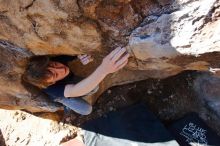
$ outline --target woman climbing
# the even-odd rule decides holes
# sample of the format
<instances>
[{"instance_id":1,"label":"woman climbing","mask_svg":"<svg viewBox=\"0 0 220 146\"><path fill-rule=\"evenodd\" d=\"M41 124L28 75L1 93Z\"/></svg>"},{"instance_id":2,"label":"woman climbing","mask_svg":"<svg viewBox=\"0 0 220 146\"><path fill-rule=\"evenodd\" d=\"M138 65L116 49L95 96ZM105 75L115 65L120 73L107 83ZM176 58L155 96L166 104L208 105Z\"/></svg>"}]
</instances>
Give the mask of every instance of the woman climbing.
<instances>
[{"instance_id":1,"label":"woman climbing","mask_svg":"<svg viewBox=\"0 0 220 146\"><path fill-rule=\"evenodd\" d=\"M99 84L108 74L113 73L119 70L125 66L128 62L129 54L127 53L125 48L118 47L105 57L102 62L93 73L84 79L75 76L70 70L67 64L67 62L72 60L77 57L64 56L60 56L51 58L44 56L33 57L30 61L24 74L23 77L24 80L40 88L42 88L45 93L49 95L49 96L53 101L58 102L69 108L74 111L82 115L89 115L92 111L92 106L82 99L82 97L91 94L95 93L98 89ZM90 62L93 59L87 55L82 55L78 57L84 65Z\"/></svg>"}]
</instances>

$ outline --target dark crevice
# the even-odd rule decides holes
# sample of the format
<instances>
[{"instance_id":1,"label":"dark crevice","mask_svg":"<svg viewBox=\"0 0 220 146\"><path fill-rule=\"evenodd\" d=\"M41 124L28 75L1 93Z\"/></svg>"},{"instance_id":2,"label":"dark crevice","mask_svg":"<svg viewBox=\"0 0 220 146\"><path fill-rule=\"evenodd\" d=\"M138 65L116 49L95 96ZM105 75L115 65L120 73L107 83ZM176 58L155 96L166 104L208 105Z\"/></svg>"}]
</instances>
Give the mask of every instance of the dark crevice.
<instances>
[{"instance_id":1,"label":"dark crevice","mask_svg":"<svg viewBox=\"0 0 220 146\"><path fill-rule=\"evenodd\" d=\"M76 4L78 5L79 11L79 12L83 14L84 12L80 4L79 0L76 0Z\"/></svg>"},{"instance_id":2,"label":"dark crevice","mask_svg":"<svg viewBox=\"0 0 220 146\"><path fill-rule=\"evenodd\" d=\"M110 39L109 38L109 36L107 36L105 32L102 31L102 27L99 21L99 20L91 18L92 17L85 16L85 13L80 3L80 0L77 0L76 2L78 6L80 13L82 14L80 18L78 19L81 20L84 22L86 21L89 22L89 21L95 24L98 32L100 33L102 40L102 42L103 46L101 47L108 48L108 45L106 45L106 38ZM108 51L104 51L103 54L99 54L99 57L103 57L103 55L108 53ZM105 49L103 50L107 50L109 49Z\"/></svg>"},{"instance_id":3,"label":"dark crevice","mask_svg":"<svg viewBox=\"0 0 220 146\"><path fill-rule=\"evenodd\" d=\"M196 22L197 22L201 20L201 19L205 17L203 16L201 16L197 18L192 21L193 26Z\"/></svg>"},{"instance_id":4,"label":"dark crevice","mask_svg":"<svg viewBox=\"0 0 220 146\"><path fill-rule=\"evenodd\" d=\"M6 10L4 11L0 11L0 15L3 15L9 11Z\"/></svg>"},{"instance_id":5,"label":"dark crevice","mask_svg":"<svg viewBox=\"0 0 220 146\"><path fill-rule=\"evenodd\" d=\"M6 145L1 129L0 131L0 145L2 146L6 146Z\"/></svg>"},{"instance_id":6,"label":"dark crevice","mask_svg":"<svg viewBox=\"0 0 220 146\"><path fill-rule=\"evenodd\" d=\"M158 20L158 18L165 14L170 14L174 12L179 10L179 8L175 8L171 5L173 4L169 5L167 5L163 6L159 12L155 13L153 13L144 17L142 18L144 18L141 23L137 26L136 27L136 28L140 27L144 27L142 26L149 24Z\"/></svg>"},{"instance_id":7,"label":"dark crevice","mask_svg":"<svg viewBox=\"0 0 220 146\"><path fill-rule=\"evenodd\" d=\"M33 5L36 0L33 0L30 4L24 7L24 9L28 9Z\"/></svg>"},{"instance_id":8,"label":"dark crevice","mask_svg":"<svg viewBox=\"0 0 220 146\"><path fill-rule=\"evenodd\" d=\"M0 13L0 20L3 19L5 19L7 22L8 17L5 15L3 14L5 13Z\"/></svg>"},{"instance_id":9,"label":"dark crevice","mask_svg":"<svg viewBox=\"0 0 220 146\"><path fill-rule=\"evenodd\" d=\"M27 18L30 22L32 26L33 30L38 37L42 40L43 40L45 39L41 37L38 33L37 29L38 25L37 27L37 22L34 20L33 19L31 16L27 15Z\"/></svg>"},{"instance_id":10,"label":"dark crevice","mask_svg":"<svg viewBox=\"0 0 220 146\"><path fill-rule=\"evenodd\" d=\"M206 16L202 16L203 19L204 17L204 21L203 24L197 29L199 30L203 29L206 25L208 23L212 21L214 21L215 18L213 18L213 14L215 13L217 9L220 9L220 5L219 5L217 0L215 4L214 2L213 8L211 9L210 10Z\"/></svg>"}]
</instances>

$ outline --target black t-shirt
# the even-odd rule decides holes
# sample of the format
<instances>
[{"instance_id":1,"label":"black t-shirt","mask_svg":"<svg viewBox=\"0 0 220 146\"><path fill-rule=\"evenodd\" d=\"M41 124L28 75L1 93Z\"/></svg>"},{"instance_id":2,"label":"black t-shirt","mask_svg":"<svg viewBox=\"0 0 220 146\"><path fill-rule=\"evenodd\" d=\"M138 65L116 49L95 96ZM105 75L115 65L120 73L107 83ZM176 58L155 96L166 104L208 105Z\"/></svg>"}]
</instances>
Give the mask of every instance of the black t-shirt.
<instances>
[{"instance_id":1,"label":"black t-shirt","mask_svg":"<svg viewBox=\"0 0 220 146\"><path fill-rule=\"evenodd\" d=\"M50 99L52 100L61 99L59 98L64 98L64 90L66 85L69 84L75 84L79 82L79 81L83 79L82 78L74 75L74 73L70 71L70 73L63 79L59 81L58 81L54 84L42 90L47 94L48 94ZM77 58L78 57L74 56L60 55L62 56L58 56L50 58L51 61L56 61L66 65L68 65L68 62L73 60Z\"/></svg>"}]
</instances>

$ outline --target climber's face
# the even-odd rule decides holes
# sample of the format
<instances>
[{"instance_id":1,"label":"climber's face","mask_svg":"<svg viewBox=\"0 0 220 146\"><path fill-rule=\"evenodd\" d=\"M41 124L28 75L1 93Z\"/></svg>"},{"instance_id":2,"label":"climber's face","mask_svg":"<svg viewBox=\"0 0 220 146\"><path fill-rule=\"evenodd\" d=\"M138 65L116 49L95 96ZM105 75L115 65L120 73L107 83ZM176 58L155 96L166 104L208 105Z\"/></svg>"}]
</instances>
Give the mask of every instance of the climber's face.
<instances>
[{"instance_id":1,"label":"climber's face","mask_svg":"<svg viewBox=\"0 0 220 146\"><path fill-rule=\"evenodd\" d=\"M69 73L70 72L68 67L65 65L59 62L50 61L48 66L47 69L50 73L46 81L49 83L54 83L60 80L61 80L66 77Z\"/></svg>"}]
</instances>

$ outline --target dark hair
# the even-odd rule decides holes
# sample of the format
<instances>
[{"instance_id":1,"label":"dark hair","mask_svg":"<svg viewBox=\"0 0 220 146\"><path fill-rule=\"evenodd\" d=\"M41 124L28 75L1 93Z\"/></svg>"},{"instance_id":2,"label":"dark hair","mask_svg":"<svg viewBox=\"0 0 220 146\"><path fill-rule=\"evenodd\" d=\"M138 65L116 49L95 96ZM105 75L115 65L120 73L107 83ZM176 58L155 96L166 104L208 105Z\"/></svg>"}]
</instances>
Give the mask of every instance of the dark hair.
<instances>
[{"instance_id":1,"label":"dark hair","mask_svg":"<svg viewBox=\"0 0 220 146\"><path fill-rule=\"evenodd\" d=\"M49 57L47 56L35 56L31 58L30 58L29 62L26 68L25 72L23 76L23 80L27 82L40 88L45 88L49 86L50 84L46 82L46 80L50 74L50 73L47 69L48 65L50 61Z\"/></svg>"}]
</instances>

